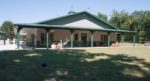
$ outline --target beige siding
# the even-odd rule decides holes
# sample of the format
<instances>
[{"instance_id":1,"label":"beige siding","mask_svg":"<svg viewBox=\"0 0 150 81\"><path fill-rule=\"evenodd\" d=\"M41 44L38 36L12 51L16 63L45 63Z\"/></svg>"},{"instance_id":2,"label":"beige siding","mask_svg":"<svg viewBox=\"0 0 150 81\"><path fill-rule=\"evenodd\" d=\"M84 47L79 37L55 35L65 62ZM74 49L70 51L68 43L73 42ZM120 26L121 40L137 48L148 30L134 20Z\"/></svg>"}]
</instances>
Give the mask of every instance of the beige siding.
<instances>
[{"instance_id":1,"label":"beige siding","mask_svg":"<svg viewBox=\"0 0 150 81\"><path fill-rule=\"evenodd\" d=\"M104 29L104 28L92 22L87 19L84 19L80 20L66 24L64 25L67 26L78 26L84 28L92 27L93 28L97 28Z\"/></svg>"},{"instance_id":2,"label":"beige siding","mask_svg":"<svg viewBox=\"0 0 150 81\"><path fill-rule=\"evenodd\" d=\"M57 29L55 30L54 31L54 41L58 41L68 39L70 39L70 31L69 30L65 30Z\"/></svg>"},{"instance_id":3,"label":"beige siding","mask_svg":"<svg viewBox=\"0 0 150 81\"><path fill-rule=\"evenodd\" d=\"M49 35L52 31L54 34L54 41L58 41L67 39L70 40L70 34L71 34L69 30L68 30L54 29L56 30L52 29L54 30L49 31ZM45 32L45 30L43 29L34 29L30 28L29 30L29 28L25 30L27 30L27 39L30 40L31 38L31 34L34 34L35 36L35 45L37 41L41 41L41 33ZM88 31L83 31L77 30L73 33L75 34L73 35L78 34L78 41L81 41L81 34L83 33L87 33L87 41L90 41L91 39L91 33ZM102 35L107 35L107 33L105 32L98 31L94 32L94 41L101 41L101 35L104 34ZM117 37L117 34L115 33L111 33L111 41L116 41Z\"/></svg>"},{"instance_id":4,"label":"beige siding","mask_svg":"<svg viewBox=\"0 0 150 81\"><path fill-rule=\"evenodd\" d=\"M25 36L27 33L27 28L22 28L20 31L20 35L21 35Z\"/></svg>"},{"instance_id":5,"label":"beige siding","mask_svg":"<svg viewBox=\"0 0 150 81\"><path fill-rule=\"evenodd\" d=\"M34 34L35 39L34 43L36 46L37 36L38 38L37 33L37 29L33 28L26 28L26 41L31 42L31 35Z\"/></svg>"},{"instance_id":6,"label":"beige siding","mask_svg":"<svg viewBox=\"0 0 150 81\"><path fill-rule=\"evenodd\" d=\"M117 41L117 33L111 33L110 37L111 41Z\"/></svg>"},{"instance_id":7,"label":"beige siding","mask_svg":"<svg viewBox=\"0 0 150 81\"><path fill-rule=\"evenodd\" d=\"M44 29L37 29L37 41L41 41L41 33L46 32Z\"/></svg>"},{"instance_id":8,"label":"beige siding","mask_svg":"<svg viewBox=\"0 0 150 81\"><path fill-rule=\"evenodd\" d=\"M27 28L22 28L19 33L22 37L23 36L27 35L27 31L28 33ZM14 28L14 32L16 36L17 34L17 28Z\"/></svg>"},{"instance_id":9,"label":"beige siding","mask_svg":"<svg viewBox=\"0 0 150 81\"><path fill-rule=\"evenodd\" d=\"M101 36L102 32L94 32L94 41L101 41Z\"/></svg>"}]
</instances>

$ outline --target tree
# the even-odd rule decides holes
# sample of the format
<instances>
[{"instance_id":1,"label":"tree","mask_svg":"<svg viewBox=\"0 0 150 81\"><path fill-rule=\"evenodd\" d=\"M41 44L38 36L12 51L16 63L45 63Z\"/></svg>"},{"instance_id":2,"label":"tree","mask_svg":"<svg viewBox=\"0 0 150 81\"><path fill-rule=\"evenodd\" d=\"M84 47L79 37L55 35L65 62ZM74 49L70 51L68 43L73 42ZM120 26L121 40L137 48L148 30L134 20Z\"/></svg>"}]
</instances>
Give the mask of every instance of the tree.
<instances>
[{"instance_id":1,"label":"tree","mask_svg":"<svg viewBox=\"0 0 150 81\"><path fill-rule=\"evenodd\" d=\"M130 30L131 28L130 27L133 22L133 19L131 15L130 17L130 15L127 11L123 10L119 12L115 10L112 12L111 19L110 17L109 23L116 27L120 28L118 29L126 30ZM125 41L131 41L131 39L132 39L130 34L126 34L125 37Z\"/></svg>"},{"instance_id":2,"label":"tree","mask_svg":"<svg viewBox=\"0 0 150 81\"><path fill-rule=\"evenodd\" d=\"M121 27L121 26L120 22L121 24L120 19L119 15L120 17L119 11L118 13L115 9L112 13L111 17L109 21L109 23L119 28Z\"/></svg>"},{"instance_id":3,"label":"tree","mask_svg":"<svg viewBox=\"0 0 150 81\"><path fill-rule=\"evenodd\" d=\"M129 13L123 10L119 12L114 10L112 13L110 20L109 19L110 24L111 24L121 29L133 31L136 31L137 33L137 38L140 44L141 43L142 43L146 41L150 41L150 22L149 24L150 20L150 11L134 11L133 13L129 14L127 14ZM128 40L132 39L131 36L132 35L126 35L125 40Z\"/></svg>"},{"instance_id":4,"label":"tree","mask_svg":"<svg viewBox=\"0 0 150 81\"><path fill-rule=\"evenodd\" d=\"M128 19L131 19L127 11L123 10L119 12L115 10L112 12L112 13L111 17L109 21L109 23L121 29L128 29L129 26L131 22L132 21ZM128 21L128 22L127 23L127 21Z\"/></svg>"},{"instance_id":5,"label":"tree","mask_svg":"<svg viewBox=\"0 0 150 81\"><path fill-rule=\"evenodd\" d=\"M12 22L10 21L5 21L2 25L1 30L5 32L6 32L6 38L13 39L15 36L14 30L14 26Z\"/></svg>"},{"instance_id":6,"label":"tree","mask_svg":"<svg viewBox=\"0 0 150 81\"><path fill-rule=\"evenodd\" d=\"M142 19L143 17L142 21L142 25L141 23L143 34L143 36L144 40L142 41L150 41L150 11L144 11L143 14Z\"/></svg>"},{"instance_id":7,"label":"tree","mask_svg":"<svg viewBox=\"0 0 150 81\"><path fill-rule=\"evenodd\" d=\"M145 41L150 41L150 22L149 24L150 20L150 11L134 11L131 15L133 18L133 25L131 26L133 30L134 29L137 33L139 43L141 43Z\"/></svg>"},{"instance_id":8,"label":"tree","mask_svg":"<svg viewBox=\"0 0 150 81\"><path fill-rule=\"evenodd\" d=\"M108 15L101 13L99 11L97 16L101 19L105 21L107 21L108 17L106 16Z\"/></svg>"}]
</instances>

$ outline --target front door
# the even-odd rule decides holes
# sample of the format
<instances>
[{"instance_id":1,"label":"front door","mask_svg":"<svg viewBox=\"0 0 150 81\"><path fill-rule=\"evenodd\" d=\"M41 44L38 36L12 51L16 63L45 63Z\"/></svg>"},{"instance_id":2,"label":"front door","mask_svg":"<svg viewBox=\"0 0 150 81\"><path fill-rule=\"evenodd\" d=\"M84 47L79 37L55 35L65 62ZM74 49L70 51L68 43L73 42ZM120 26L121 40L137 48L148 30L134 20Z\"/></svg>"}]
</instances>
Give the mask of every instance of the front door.
<instances>
[{"instance_id":1,"label":"front door","mask_svg":"<svg viewBox=\"0 0 150 81\"><path fill-rule=\"evenodd\" d=\"M84 47L88 46L87 45L87 33L81 33L81 45Z\"/></svg>"}]
</instances>

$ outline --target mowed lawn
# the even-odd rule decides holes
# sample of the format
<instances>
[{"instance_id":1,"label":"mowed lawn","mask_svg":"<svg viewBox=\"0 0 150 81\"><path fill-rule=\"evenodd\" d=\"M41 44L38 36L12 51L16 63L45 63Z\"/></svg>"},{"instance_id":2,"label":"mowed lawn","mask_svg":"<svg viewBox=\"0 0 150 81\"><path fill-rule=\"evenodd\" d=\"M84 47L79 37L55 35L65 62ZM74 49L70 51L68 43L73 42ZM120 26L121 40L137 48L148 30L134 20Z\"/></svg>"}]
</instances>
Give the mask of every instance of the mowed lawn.
<instances>
[{"instance_id":1,"label":"mowed lawn","mask_svg":"<svg viewBox=\"0 0 150 81\"><path fill-rule=\"evenodd\" d=\"M150 47L115 47L113 48L95 48L77 49L53 50L49 50L19 51L14 51L0 52L0 81L150 81ZM46 64L44 68L42 64Z\"/></svg>"}]
</instances>

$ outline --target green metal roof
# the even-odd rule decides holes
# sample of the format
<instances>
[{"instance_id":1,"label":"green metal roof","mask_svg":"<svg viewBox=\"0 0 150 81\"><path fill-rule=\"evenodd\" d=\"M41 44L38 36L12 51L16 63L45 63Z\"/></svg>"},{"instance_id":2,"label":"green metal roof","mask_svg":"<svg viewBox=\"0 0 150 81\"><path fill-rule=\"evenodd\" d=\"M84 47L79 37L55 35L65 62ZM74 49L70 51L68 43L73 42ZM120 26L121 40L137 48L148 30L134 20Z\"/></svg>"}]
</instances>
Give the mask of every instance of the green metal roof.
<instances>
[{"instance_id":1,"label":"green metal roof","mask_svg":"<svg viewBox=\"0 0 150 81\"><path fill-rule=\"evenodd\" d=\"M72 17L78 15L87 15L95 19L95 20L99 20L98 21L103 23L107 25L113 29L120 29L111 25L107 22L101 19L94 15L89 13L89 12L84 11L82 12L71 14L70 14L63 16L52 19L47 20L35 23L38 24L47 24L48 21L48 23L52 22L57 21L61 19L65 19L69 17ZM59 25L57 24L52 24L54 23L50 24L51 25Z\"/></svg>"},{"instance_id":2,"label":"green metal roof","mask_svg":"<svg viewBox=\"0 0 150 81\"><path fill-rule=\"evenodd\" d=\"M133 33L137 33L134 31L123 30L109 29L105 29L97 28L97 29L90 27L82 28L84 27L74 26L68 26L58 25L54 25L40 24L16 24L14 25L19 27L23 28L21 27L32 28L39 28L52 29L62 29L75 30L90 30L91 32L91 30L95 31L99 31L112 32L124 32Z\"/></svg>"},{"instance_id":3,"label":"green metal roof","mask_svg":"<svg viewBox=\"0 0 150 81\"><path fill-rule=\"evenodd\" d=\"M2 31L0 31L0 34L6 34L6 32Z\"/></svg>"}]
</instances>

